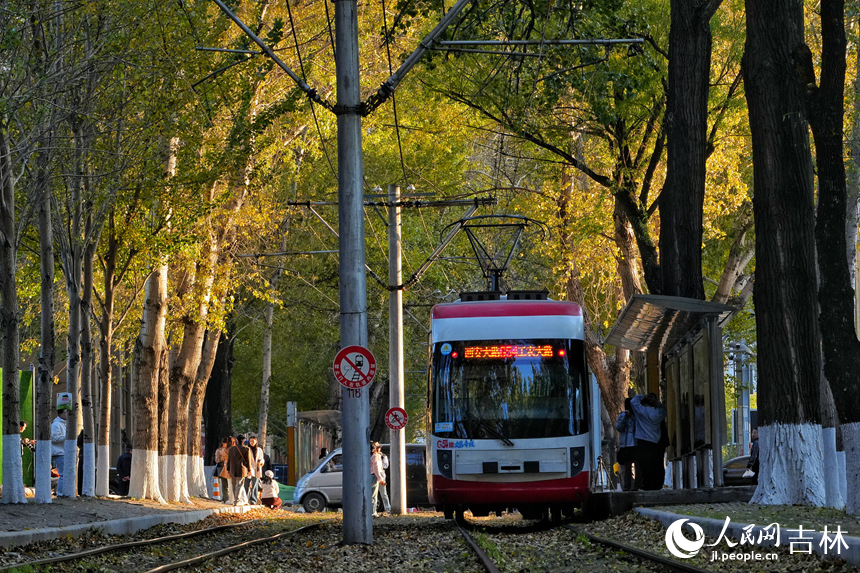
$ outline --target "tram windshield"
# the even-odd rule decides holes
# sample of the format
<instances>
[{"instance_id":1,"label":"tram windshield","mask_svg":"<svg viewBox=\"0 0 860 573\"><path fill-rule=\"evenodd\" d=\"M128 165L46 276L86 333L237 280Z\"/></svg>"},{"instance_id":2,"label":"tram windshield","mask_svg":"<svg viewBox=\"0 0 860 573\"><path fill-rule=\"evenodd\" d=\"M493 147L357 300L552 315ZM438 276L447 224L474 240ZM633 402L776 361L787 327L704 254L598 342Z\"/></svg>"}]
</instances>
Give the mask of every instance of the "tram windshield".
<instances>
[{"instance_id":1,"label":"tram windshield","mask_svg":"<svg viewBox=\"0 0 860 573\"><path fill-rule=\"evenodd\" d=\"M484 438L501 440L509 445L512 440L532 438L562 437L582 434L588 431L588 403L584 343L578 340L541 339L537 340L497 340L436 343L433 349L431 400L433 434L443 437L473 439Z\"/></svg>"}]
</instances>

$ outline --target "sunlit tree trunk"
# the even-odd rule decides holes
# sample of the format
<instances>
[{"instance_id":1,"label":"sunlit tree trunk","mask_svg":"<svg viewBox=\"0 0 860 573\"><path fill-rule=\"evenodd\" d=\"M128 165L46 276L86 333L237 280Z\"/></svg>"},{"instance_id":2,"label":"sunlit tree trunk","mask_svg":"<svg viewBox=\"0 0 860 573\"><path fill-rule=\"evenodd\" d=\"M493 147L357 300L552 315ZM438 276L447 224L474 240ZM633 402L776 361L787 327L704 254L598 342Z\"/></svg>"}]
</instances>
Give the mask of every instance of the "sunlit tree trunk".
<instances>
[{"instance_id":1,"label":"sunlit tree trunk","mask_svg":"<svg viewBox=\"0 0 860 573\"><path fill-rule=\"evenodd\" d=\"M134 403L135 427L129 497L151 499L162 503L166 503L160 491L159 481L158 430L158 395L160 364L166 347L165 326L167 307L167 265L160 265L153 270L146 283L141 332L135 344L134 358L133 385L136 399Z\"/></svg>"},{"instance_id":2,"label":"sunlit tree trunk","mask_svg":"<svg viewBox=\"0 0 860 573\"><path fill-rule=\"evenodd\" d=\"M752 499L753 503L822 506L825 502L820 413L820 338L818 329L817 286L814 246L813 174L802 86L794 77L792 51L803 42L803 5L801 1L747 0L747 35L743 69L753 146L754 212L756 227L756 285L754 295L757 322L759 383L758 392L760 463L759 484Z\"/></svg>"}]
</instances>

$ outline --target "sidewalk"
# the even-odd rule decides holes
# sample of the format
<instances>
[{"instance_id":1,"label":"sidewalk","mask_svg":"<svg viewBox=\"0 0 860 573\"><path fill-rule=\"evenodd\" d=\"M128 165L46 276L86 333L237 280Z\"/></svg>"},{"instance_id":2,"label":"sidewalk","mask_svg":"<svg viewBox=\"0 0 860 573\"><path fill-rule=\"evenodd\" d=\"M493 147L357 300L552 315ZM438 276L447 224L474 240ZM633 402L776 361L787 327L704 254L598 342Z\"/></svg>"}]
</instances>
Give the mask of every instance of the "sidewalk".
<instances>
[{"instance_id":1,"label":"sidewalk","mask_svg":"<svg viewBox=\"0 0 860 573\"><path fill-rule=\"evenodd\" d=\"M201 520L216 513L243 513L249 510L250 506L235 507L221 502L203 498L194 498L191 505L175 503L161 504L146 500L138 500L112 496L105 498L82 497L72 498L54 498L50 504L35 504L31 498L27 504L0 504L0 547L12 547L67 536L76 537L91 529L98 529L108 534L117 535L128 534L161 524L170 523L185 524Z\"/></svg>"}]
</instances>

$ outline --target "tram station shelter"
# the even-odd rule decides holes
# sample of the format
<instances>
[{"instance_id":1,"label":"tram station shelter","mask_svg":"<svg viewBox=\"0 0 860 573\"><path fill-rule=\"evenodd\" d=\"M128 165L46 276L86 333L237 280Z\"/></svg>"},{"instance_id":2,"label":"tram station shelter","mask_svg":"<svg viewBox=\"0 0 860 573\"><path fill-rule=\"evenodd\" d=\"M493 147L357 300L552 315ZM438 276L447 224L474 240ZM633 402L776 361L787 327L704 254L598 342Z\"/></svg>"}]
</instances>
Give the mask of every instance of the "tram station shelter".
<instances>
[{"instance_id":1,"label":"tram station shelter","mask_svg":"<svg viewBox=\"0 0 860 573\"><path fill-rule=\"evenodd\" d=\"M667 426L670 443L667 449L667 458L672 465L673 487L677 489L722 486L722 446L727 436L723 360L722 327L736 310L728 305L680 297L637 294L625 306L606 338L605 344L644 353L646 358L646 390L660 396L661 381L665 383L665 390L661 398L667 409Z\"/></svg>"}]
</instances>

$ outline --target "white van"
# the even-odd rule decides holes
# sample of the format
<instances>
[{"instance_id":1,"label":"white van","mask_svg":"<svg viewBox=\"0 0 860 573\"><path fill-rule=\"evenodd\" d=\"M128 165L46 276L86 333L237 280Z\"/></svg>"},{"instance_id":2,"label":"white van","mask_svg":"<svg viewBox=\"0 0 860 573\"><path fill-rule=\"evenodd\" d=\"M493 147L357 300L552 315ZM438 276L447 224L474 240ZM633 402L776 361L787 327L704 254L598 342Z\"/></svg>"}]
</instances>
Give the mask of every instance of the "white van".
<instances>
[{"instance_id":1,"label":"white van","mask_svg":"<svg viewBox=\"0 0 860 573\"><path fill-rule=\"evenodd\" d=\"M293 504L301 504L306 512L324 511L328 508L343 507L343 471L342 451L339 447L323 459L316 469L304 475L297 483L293 497ZM406 487L407 507L430 506L428 501L424 444L406 444ZM382 444L383 453L390 455L388 444Z\"/></svg>"}]
</instances>

